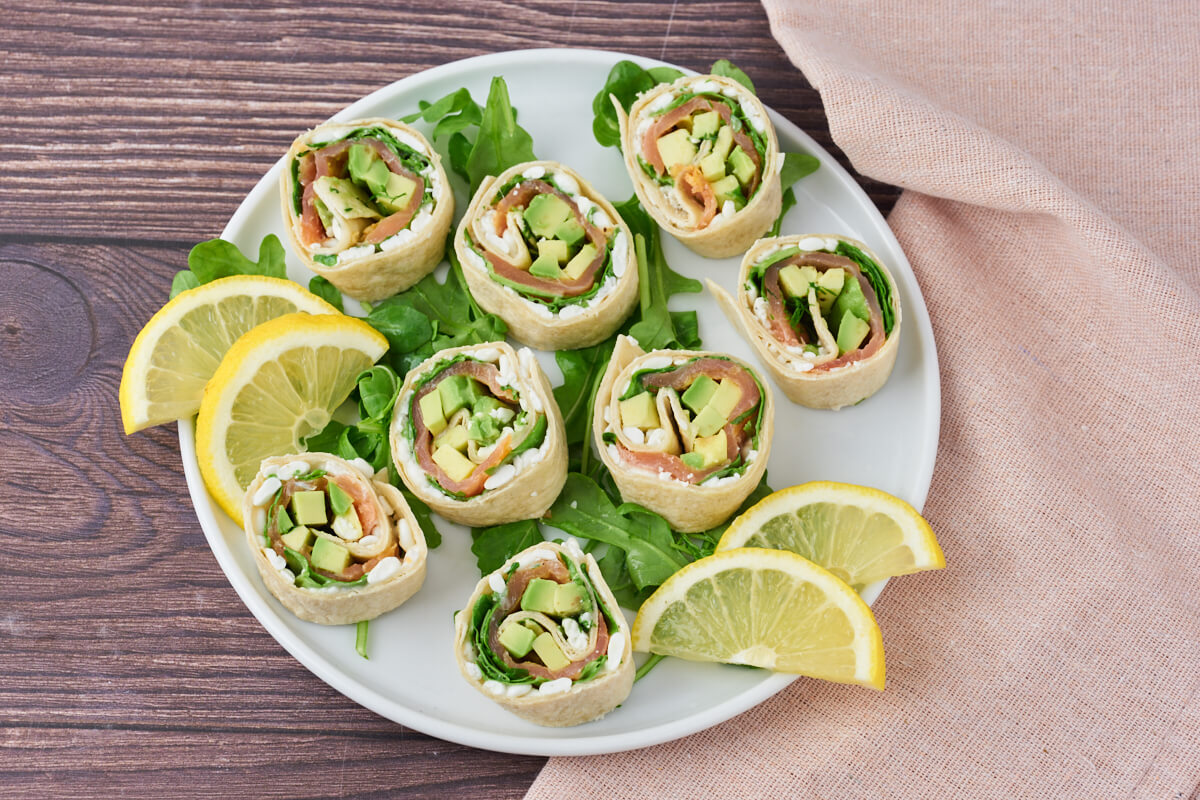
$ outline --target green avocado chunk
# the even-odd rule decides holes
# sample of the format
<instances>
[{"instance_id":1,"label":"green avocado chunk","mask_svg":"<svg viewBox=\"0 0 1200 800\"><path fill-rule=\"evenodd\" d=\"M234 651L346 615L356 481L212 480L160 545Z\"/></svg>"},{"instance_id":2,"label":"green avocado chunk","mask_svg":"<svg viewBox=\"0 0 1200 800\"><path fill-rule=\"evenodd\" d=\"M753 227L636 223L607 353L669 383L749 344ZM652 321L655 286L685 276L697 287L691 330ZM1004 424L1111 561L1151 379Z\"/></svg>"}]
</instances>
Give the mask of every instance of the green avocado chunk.
<instances>
[{"instance_id":1,"label":"green avocado chunk","mask_svg":"<svg viewBox=\"0 0 1200 800\"><path fill-rule=\"evenodd\" d=\"M552 581L535 577L527 586L521 598L520 606L522 610L540 612L548 614L555 614L555 601L558 584Z\"/></svg>"},{"instance_id":2,"label":"green avocado chunk","mask_svg":"<svg viewBox=\"0 0 1200 800\"><path fill-rule=\"evenodd\" d=\"M285 546L300 553L312 543L315 536L311 530L304 526L298 526L280 537Z\"/></svg>"},{"instance_id":3,"label":"green avocado chunk","mask_svg":"<svg viewBox=\"0 0 1200 800\"><path fill-rule=\"evenodd\" d=\"M541 659L544 665L552 670L558 670L567 666L570 662L554 640L550 633L546 632L537 637L533 643L533 650Z\"/></svg>"},{"instance_id":4,"label":"green avocado chunk","mask_svg":"<svg viewBox=\"0 0 1200 800\"><path fill-rule=\"evenodd\" d=\"M350 553L346 548L325 538L317 538L313 545L310 560L314 567L323 570L334 573L341 573L350 563Z\"/></svg>"},{"instance_id":5,"label":"green avocado chunk","mask_svg":"<svg viewBox=\"0 0 1200 800\"><path fill-rule=\"evenodd\" d=\"M846 315L850 314L865 322L869 322L870 314L868 305L858 280L850 275L833 305L829 321L832 330L839 331Z\"/></svg>"},{"instance_id":6,"label":"green avocado chunk","mask_svg":"<svg viewBox=\"0 0 1200 800\"><path fill-rule=\"evenodd\" d=\"M742 186L748 186L754 177L755 169L754 164L751 158L740 147L733 149L729 157L730 170Z\"/></svg>"},{"instance_id":7,"label":"green avocado chunk","mask_svg":"<svg viewBox=\"0 0 1200 800\"><path fill-rule=\"evenodd\" d=\"M552 238L557 230L570 217L570 209L566 203L556 195L550 194L540 194L531 199L524 213L524 218L532 233L539 237L546 238Z\"/></svg>"},{"instance_id":8,"label":"green avocado chunk","mask_svg":"<svg viewBox=\"0 0 1200 800\"><path fill-rule=\"evenodd\" d=\"M390 213L396 213L408 207L417 188L416 182L407 177L389 172L385 184L379 191L375 192L375 200L384 210Z\"/></svg>"},{"instance_id":9,"label":"green avocado chunk","mask_svg":"<svg viewBox=\"0 0 1200 800\"><path fill-rule=\"evenodd\" d=\"M315 193L330 210L348 218L377 218L381 216L372 206L366 193L348 178L338 178L330 176L322 176L313 183Z\"/></svg>"},{"instance_id":10,"label":"green avocado chunk","mask_svg":"<svg viewBox=\"0 0 1200 800\"><path fill-rule=\"evenodd\" d=\"M586 243L579 251L564 267L564 273L567 278L571 280L575 280L579 278L596 257L598 250L592 243Z\"/></svg>"},{"instance_id":11,"label":"green avocado chunk","mask_svg":"<svg viewBox=\"0 0 1200 800\"><path fill-rule=\"evenodd\" d=\"M325 493L319 490L295 492L291 499L292 515L298 525L309 525L326 524L328 520L325 502Z\"/></svg>"},{"instance_id":12,"label":"green avocado chunk","mask_svg":"<svg viewBox=\"0 0 1200 800\"><path fill-rule=\"evenodd\" d=\"M859 347L867 335L870 329L870 324L852 315L843 316L841 325L838 331L837 341L840 356Z\"/></svg>"},{"instance_id":13,"label":"green avocado chunk","mask_svg":"<svg viewBox=\"0 0 1200 800\"><path fill-rule=\"evenodd\" d=\"M742 391L739 385L732 380L725 379L720 381L717 389L710 399L707 405L713 408L723 419L727 419L742 397Z\"/></svg>"},{"instance_id":14,"label":"green avocado chunk","mask_svg":"<svg viewBox=\"0 0 1200 800\"><path fill-rule=\"evenodd\" d=\"M432 391L422 396L418 404L421 412L423 422L433 436L437 436L447 427L447 421L443 412L440 391Z\"/></svg>"},{"instance_id":15,"label":"green avocado chunk","mask_svg":"<svg viewBox=\"0 0 1200 800\"><path fill-rule=\"evenodd\" d=\"M565 617L575 615L583 610L585 593L582 587L575 582L559 584L556 589L554 602L556 615Z\"/></svg>"},{"instance_id":16,"label":"green avocado chunk","mask_svg":"<svg viewBox=\"0 0 1200 800\"><path fill-rule=\"evenodd\" d=\"M555 235L557 239L566 242L569 246L573 246L583 238L585 233L584 229L572 215L557 228Z\"/></svg>"},{"instance_id":17,"label":"green avocado chunk","mask_svg":"<svg viewBox=\"0 0 1200 800\"><path fill-rule=\"evenodd\" d=\"M692 422L694 436L704 437L713 435L726 424L726 418L709 403L695 418Z\"/></svg>"},{"instance_id":18,"label":"green avocado chunk","mask_svg":"<svg viewBox=\"0 0 1200 800\"><path fill-rule=\"evenodd\" d=\"M841 268L835 268L824 271L817 280L816 295L822 315L828 314L844 285L845 271Z\"/></svg>"},{"instance_id":19,"label":"green avocado chunk","mask_svg":"<svg viewBox=\"0 0 1200 800\"><path fill-rule=\"evenodd\" d=\"M527 655L531 649L536 638L536 634L521 624L508 624L500 633L498 639L501 645L515 658L521 658Z\"/></svg>"},{"instance_id":20,"label":"green avocado chunk","mask_svg":"<svg viewBox=\"0 0 1200 800\"><path fill-rule=\"evenodd\" d=\"M719 113L715 111L708 111L694 115L692 122L692 136L699 138L716 134L721 123L721 118Z\"/></svg>"},{"instance_id":21,"label":"green avocado chunk","mask_svg":"<svg viewBox=\"0 0 1200 800\"><path fill-rule=\"evenodd\" d=\"M619 401L619 413L622 427L634 427L646 430L659 427L660 422L658 416L654 396L647 392L641 392L635 396Z\"/></svg>"},{"instance_id":22,"label":"green avocado chunk","mask_svg":"<svg viewBox=\"0 0 1200 800\"><path fill-rule=\"evenodd\" d=\"M698 414L709 401L716 392L718 387L717 382L707 375L699 375L692 383L683 394L681 398L682 403L690 409L693 413Z\"/></svg>"},{"instance_id":23,"label":"green avocado chunk","mask_svg":"<svg viewBox=\"0 0 1200 800\"><path fill-rule=\"evenodd\" d=\"M498 438L500 431L500 425L498 420L485 413L483 414L476 413L470 420L467 431L468 438L480 445L489 445Z\"/></svg>"},{"instance_id":24,"label":"green avocado chunk","mask_svg":"<svg viewBox=\"0 0 1200 800\"><path fill-rule=\"evenodd\" d=\"M441 404L444 417L448 419L460 409L472 404L476 398L482 395L477 383L473 378L465 375L454 375L442 380L438 385L438 391L441 396Z\"/></svg>"},{"instance_id":25,"label":"green avocado chunk","mask_svg":"<svg viewBox=\"0 0 1200 800\"><path fill-rule=\"evenodd\" d=\"M689 452L683 454L680 458L682 463L690 469L696 471L701 471L704 467L704 456L696 452Z\"/></svg>"},{"instance_id":26,"label":"green avocado chunk","mask_svg":"<svg viewBox=\"0 0 1200 800\"><path fill-rule=\"evenodd\" d=\"M353 499L336 483L329 481L327 485L327 491L329 495L330 502L330 506L335 516L339 516L345 513L353 504Z\"/></svg>"},{"instance_id":27,"label":"green avocado chunk","mask_svg":"<svg viewBox=\"0 0 1200 800\"><path fill-rule=\"evenodd\" d=\"M557 280L561 278L562 274L558 261L553 255L545 254L540 254L537 259L533 262L529 270L530 274L534 276L552 280Z\"/></svg>"},{"instance_id":28,"label":"green avocado chunk","mask_svg":"<svg viewBox=\"0 0 1200 800\"><path fill-rule=\"evenodd\" d=\"M277 528L281 534L285 534L293 528L294 524L286 509L280 506L277 511Z\"/></svg>"}]
</instances>

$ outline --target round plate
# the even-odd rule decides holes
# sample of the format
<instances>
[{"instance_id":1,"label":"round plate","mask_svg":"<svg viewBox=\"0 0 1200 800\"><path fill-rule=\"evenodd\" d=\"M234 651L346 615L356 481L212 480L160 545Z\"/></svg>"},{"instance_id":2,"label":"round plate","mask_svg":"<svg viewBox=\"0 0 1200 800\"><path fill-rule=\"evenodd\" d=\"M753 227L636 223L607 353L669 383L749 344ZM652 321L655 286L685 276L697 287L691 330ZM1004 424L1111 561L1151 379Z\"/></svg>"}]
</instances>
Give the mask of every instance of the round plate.
<instances>
[{"instance_id":1,"label":"round plate","mask_svg":"<svg viewBox=\"0 0 1200 800\"><path fill-rule=\"evenodd\" d=\"M479 577L466 528L437 520L445 542L430 554L426 583L414 599L370 624L369 661L355 654L355 626L325 627L296 620L267 592L258 575L239 524L225 516L206 492L196 461L193 421L179 425L182 460L194 507L217 560L242 600L270 634L308 669L347 697L387 718L433 736L484 749L534 755L598 754L644 747L686 736L731 718L784 689L795 677L738 667L666 659L636 685L624 704L601 720L567 729L541 728L505 712L464 681L454 663L452 614L468 599ZM866 242L886 262L898 285L904 316L903 338L894 372L882 391L859 405L836 412L810 410L791 404L778 392L776 435L767 478L775 489L819 478L879 487L921 508L931 479L938 436L940 401L936 355L927 311L908 262L879 212L852 178L813 139L772 111L782 151L804 151L820 158L821 168L795 185L798 203L784 219L783 233L843 233ZM545 49L500 53L452 63L400 80L358 101L333 118L339 120L380 116L394 118L416 111L419 99L433 100L464 86L481 102L494 75L505 77L522 126L532 134L537 157L570 164L610 200L621 201L634 194L617 149L600 147L593 138L591 103L613 64L624 57L649 67L663 62L605 51ZM233 215L222 236L252 254L266 234L289 241L279 213L278 186L282 163L271 168ZM673 297L675 309L697 308L705 347L758 362L706 293ZM673 268L695 279L711 278L733 292L740 259L706 260L664 234L664 252ZM288 275L306 286L310 275L289 252ZM562 381L551 352L538 355L553 384ZM863 592L871 603L883 588L880 582ZM468 201L461 192L456 198L460 216Z\"/></svg>"}]
</instances>

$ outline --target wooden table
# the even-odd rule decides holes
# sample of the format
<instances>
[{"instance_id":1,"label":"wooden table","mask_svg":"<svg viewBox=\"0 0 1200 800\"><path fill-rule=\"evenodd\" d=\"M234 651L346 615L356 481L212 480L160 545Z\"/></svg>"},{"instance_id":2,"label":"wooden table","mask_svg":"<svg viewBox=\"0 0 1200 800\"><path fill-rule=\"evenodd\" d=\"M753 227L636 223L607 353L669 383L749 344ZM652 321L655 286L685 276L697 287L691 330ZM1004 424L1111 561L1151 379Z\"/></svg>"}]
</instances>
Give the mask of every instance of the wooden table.
<instances>
[{"instance_id":1,"label":"wooden table","mask_svg":"<svg viewBox=\"0 0 1200 800\"><path fill-rule=\"evenodd\" d=\"M126 437L121 432L116 396L122 362L137 330L162 303L192 244L216 236L248 190L302 131L376 88L429 67L481 53L541 46L605 48L656 57L701 70L723 55L748 70L766 101L833 150L818 96L779 50L758 3L500 2L493 0L350 4L238 2L147 5L34 0L0 2L0 77L5 123L0 144L0 324L0 555L5 573L0 632L0 797L232 796L255 797L521 797L544 759L491 753L436 740L378 717L336 693L286 654L245 609L212 558L189 502L173 425ZM898 191L864 179L863 184L883 211L890 210Z\"/></svg>"}]
</instances>

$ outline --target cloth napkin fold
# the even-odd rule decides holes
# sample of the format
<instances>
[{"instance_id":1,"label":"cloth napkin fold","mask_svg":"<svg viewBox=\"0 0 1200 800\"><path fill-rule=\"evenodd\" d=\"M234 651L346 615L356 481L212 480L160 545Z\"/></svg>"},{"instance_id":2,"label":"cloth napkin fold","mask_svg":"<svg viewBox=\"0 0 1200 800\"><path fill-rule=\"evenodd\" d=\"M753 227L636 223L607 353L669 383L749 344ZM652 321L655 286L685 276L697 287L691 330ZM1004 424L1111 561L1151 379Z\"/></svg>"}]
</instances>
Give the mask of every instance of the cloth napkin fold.
<instances>
[{"instance_id":1,"label":"cloth napkin fold","mask_svg":"<svg viewBox=\"0 0 1200 800\"><path fill-rule=\"evenodd\" d=\"M1200 793L1200 242L1196 213L1200 200L1200 5L1180 3L1002 3L959 6L933 0L893 0L828 3L763 0L777 40L822 96L833 137L861 173L906 188L889 220L917 275L932 317L941 365L943 416L938 460L925 512L946 551L947 570L893 580L875 607L888 653L888 689L882 694L802 679L776 698L716 728L656 748L602 757L550 760L527 798L587 797L1092 798L1196 799Z\"/></svg>"}]
</instances>

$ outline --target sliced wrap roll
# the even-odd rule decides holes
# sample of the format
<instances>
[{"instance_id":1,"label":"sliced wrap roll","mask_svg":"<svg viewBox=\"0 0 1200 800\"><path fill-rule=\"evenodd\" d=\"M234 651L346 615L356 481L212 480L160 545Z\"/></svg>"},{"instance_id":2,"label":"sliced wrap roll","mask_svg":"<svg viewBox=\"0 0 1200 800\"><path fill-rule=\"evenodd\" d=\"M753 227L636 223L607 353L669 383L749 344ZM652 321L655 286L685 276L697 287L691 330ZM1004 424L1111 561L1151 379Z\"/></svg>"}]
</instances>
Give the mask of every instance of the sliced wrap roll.
<instances>
[{"instance_id":1,"label":"sliced wrap roll","mask_svg":"<svg viewBox=\"0 0 1200 800\"><path fill-rule=\"evenodd\" d=\"M409 372L397 398L390 434L392 459L405 485L445 518L469 526L486 526L541 516L554 501L566 481L567 453L563 423L549 383L531 351L523 347L518 353L502 341L442 350Z\"/></svg>"},{"instance_id":2,"label":"sliced wrap roll","mask_svg":"<svg viewBox=\"0 0 1200 800\"><path fill-rule=\"evenodd\" d=\"M664 229L702 257L723 258L742 253L773 224L781 209L781 184L779 174L783 163L775 132L763 105L749 89L723 76L703 75L678 78L674 83L658 85L639 98L626 114L614 97L625 164L641 204Z\"/></svg>"},{"instance_id":3,"label":"sliced wrap roll","mask_svg":"<svg viewBox=\"0 0 1200 800\"><path fill-rule=\"evenodd\" d=\"M894 279L876 255L863 243L841 235L805 234L759 240L745 255L740 269L737 300L710 280L707 284L727 316L753 346L781 389L792 401L811 408L835 409L862 401L880 389L889 378L897 356L901 327L901 306Z\"/></svg>"},{"instance_id":4,"label":"sliced wrap roll","mask_svg":"<svg viewBox=\"0 0 1200 800\"><path fill-rule=\"evenodd\" d=\"M244 528L257 568L268 590L299 619L322 624L346 624L372 619L401 605L420 588L425 578L427 549L422 530L399 490L385 482L374 480L369 466L360 460L352 463L327 453L306 453L266 458L246 492L243 507Z\"/></svg>"},{"instance_id":5,"label":"sliced wrap roll","mask_svg":"<svg viewBox=\"0 0 1200 800\"><path fill-rule=\"evenodd\" d=\"M585 555L573 538L563 545L547 542L530 547L510 559L503 567L484 577L455 621L455 657L462 675L477 689L510 712L541 726L566 727L600 718L625 700L632 688L635 672L628 626L592 555Z\"/></svg>"},{"instance_id":6,"label":"sliced wrap roll","mask_svg":"<svg viewBox=\"0 0 1200 800\"><path fill-rule=\"evenodd\" d=\"M533 347L549 350L573 349L592 345L610 336L626 319L638 301L638 275L632 236L627 226L608 200L570 168L553 161L524 162L482 182L456 232L455 248L472 295L482 308L503 318L513 338Z\"/></svg>"},{"instance_id":7,"label":"sliced wrap roll","mask_svg":"<svg viewBox=\"0 0 1200 800\"><path fill-rule=\"evenodd\" d=\"M773 432L773 399L769 387L760 380L752 368L731 356L708 352L662 350L646 354L632 338L621 335L595 399L593 426L596 447L611 473L624 500L645 506L663 516L674 529L686 532L704 531L726 520L757 486L766 468Z\"/></svg>"},{"instance_id":8,"label":"sliced wrap roll","mask_svg":"<svg viewBox=\"0 0 1200 800\"><path fill-rule=\"evenodd\" d=\"M417 130L394 120L375 118L346 122L328 122L298 137L288 151L281 179L282 214L293 245L307 267L331 281L339 290L358 300L376 302L412 286L436 267L441 260L454 209L454 197L437 153Z\"/></svg>"}]
</instances>

